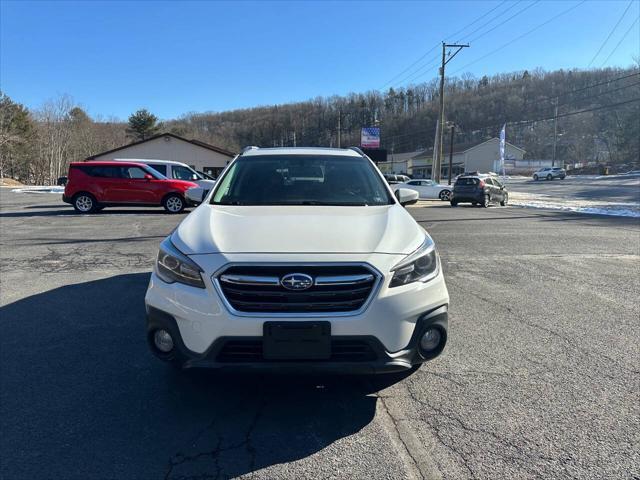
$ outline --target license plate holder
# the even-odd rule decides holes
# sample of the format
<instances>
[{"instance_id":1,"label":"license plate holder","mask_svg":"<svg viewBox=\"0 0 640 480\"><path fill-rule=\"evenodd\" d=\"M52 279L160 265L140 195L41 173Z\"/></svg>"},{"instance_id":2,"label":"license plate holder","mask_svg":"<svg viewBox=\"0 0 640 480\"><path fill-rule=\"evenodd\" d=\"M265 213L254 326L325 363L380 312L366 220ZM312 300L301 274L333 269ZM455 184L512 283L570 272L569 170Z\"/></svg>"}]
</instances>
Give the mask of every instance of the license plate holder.
<instances>
[{"instance_id":1,"label":"license plate holder","mask_svg":"<svg viewBox=\"0 0 640 480\"><path fill-rule=\"evenodd\" d=\"M290 322L265 322L263 326L263 355L266 360L325 360L331 358L331 322L302 322L292 321Z\"/></svg>"}]
</instances>

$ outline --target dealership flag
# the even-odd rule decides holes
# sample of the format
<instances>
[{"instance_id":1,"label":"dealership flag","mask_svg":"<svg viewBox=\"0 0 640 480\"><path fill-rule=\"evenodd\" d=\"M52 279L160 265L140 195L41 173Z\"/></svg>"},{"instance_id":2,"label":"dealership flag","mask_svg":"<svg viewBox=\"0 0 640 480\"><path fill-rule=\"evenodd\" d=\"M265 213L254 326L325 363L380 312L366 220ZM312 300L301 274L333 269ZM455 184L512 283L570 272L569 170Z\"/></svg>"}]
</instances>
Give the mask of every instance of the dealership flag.
<instances>
[{"instance_id":1,"label":"dealership flag","mask_svg":"<svg viewBox=\"0 0 640 480\"><path fill-rule=\"evenodd\" d=\"M361 131L361 148L373 148L375 149L380 148L380 127L363 127Z\"/></svg>"},{"instance_id":2,"label":"dealership flag","mask_svg":"<svg viewBox=\"0 0 640 480\"><path fill-rule=\"evenodd\" d=\"M504 124L501 130L500 135L500 162L503 178L505 175L505 154L506 132L506 124Z\"/></svg>"}]
</instances>

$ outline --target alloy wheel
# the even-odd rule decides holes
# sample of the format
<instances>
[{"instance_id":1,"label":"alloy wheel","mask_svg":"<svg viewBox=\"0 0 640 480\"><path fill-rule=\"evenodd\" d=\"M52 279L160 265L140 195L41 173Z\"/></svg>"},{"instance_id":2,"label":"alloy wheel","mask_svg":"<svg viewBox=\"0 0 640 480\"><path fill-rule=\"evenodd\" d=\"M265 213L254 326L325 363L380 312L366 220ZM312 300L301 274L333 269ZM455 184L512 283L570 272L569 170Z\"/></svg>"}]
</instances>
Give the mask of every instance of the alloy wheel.
<instances>
[{"instance_id":1,"label":"alloy wheel","mask_svg":"<svg viewBox=\"0 0 640 480\"><path fill-rule=\"evenodd\" d=\"M93 200L89 197L85 195L80 195L82 196L77 197L75 203L76 206L79 211L84 212L90 212L93 207Z\"/></svg>"},{"instance_id":2,"label":"alloy wheel","mask_svg":"<svg viewBox=\"0 0 640 480\"><path fill-rule=\"evenodd\" d=\"M183 207L183 203L181 199L177 196L173 196L166 201L166 206L169 211L173 212L177 212L181 211Z\"/></svg>"}]
</instances>

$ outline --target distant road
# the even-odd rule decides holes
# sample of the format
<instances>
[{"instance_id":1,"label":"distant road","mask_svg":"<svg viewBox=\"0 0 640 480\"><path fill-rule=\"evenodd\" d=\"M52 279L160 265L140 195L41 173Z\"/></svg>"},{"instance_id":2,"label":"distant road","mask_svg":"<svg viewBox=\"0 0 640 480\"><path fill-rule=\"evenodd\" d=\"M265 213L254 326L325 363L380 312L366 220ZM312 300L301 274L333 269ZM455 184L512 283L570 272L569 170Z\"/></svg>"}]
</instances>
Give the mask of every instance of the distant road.
<instances>
[{"instance_id":1,"label":"distant road","mask_svg":"<svg viewBox=\"0 0 640 480\"><path fill-rule=\"evenodd\" d=\"M628 178L621 176L600 177L588 176L583 177L577 176L569 176L564 180L554 180L550 181L542 180L536 182L532 179L509 179L505 181L509 190L515 192L536 193L556 197L562 197L575 200L603 200L619 202L640 202L640 177Z\"/></svg>"}]
</instances>

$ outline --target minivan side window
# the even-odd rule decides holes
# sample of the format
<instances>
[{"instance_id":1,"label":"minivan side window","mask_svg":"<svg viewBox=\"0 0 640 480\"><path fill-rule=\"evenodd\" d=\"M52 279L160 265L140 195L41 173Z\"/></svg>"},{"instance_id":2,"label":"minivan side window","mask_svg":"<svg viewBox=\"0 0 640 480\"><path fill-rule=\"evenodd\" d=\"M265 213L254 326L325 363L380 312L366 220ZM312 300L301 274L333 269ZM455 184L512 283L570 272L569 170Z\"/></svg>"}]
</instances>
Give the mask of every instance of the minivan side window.
<instances>
[{"instance_id":1,"label":"minivan side window","mask_svg":"<svg viewBox=\"0 0 640 480\"><path fill-rule=\"evenodd\" d=\"M99 165L100 166L83 166L79 168L87 174L92 177L101 178L120 178L120 167Z\"/></svg>"},{"instance_id":2,"label":"minivan side window","mask_svg":"<svg viewBox=\"0 0 640 480\"><path fill-rule=\"evenodd\" d=\"M152 168L158 172L165 176L167 175L167 167L166 165L158 164L148 164L148 166Z\"/></svg>"},{"instance_id":3,"label":"minivan side window","mask_svg":"<svg viewBox=\"0 0 640 480\"><path fill-rule=\"evenodd\" d=\"M191 181L193 180L194 172L187 167L172 165L172 175L174 179Z\"/></svg>"},{"instance_id":4,"label":"minivan side window","mask_svg":"<svg viewBox=\"0 0 640 480\"><path fill-rule=\"evenodd\" d=\"M134 166L130 167L126 167L122 169L122 174L123 178L136 179L144 179L147 172L142 169L138 167L132 167Z\"/></svg>"}]
</instances>

